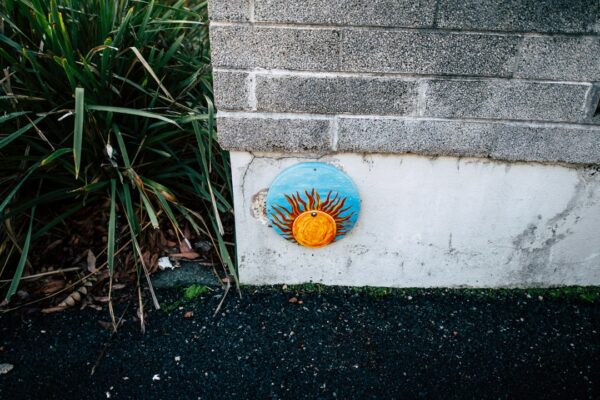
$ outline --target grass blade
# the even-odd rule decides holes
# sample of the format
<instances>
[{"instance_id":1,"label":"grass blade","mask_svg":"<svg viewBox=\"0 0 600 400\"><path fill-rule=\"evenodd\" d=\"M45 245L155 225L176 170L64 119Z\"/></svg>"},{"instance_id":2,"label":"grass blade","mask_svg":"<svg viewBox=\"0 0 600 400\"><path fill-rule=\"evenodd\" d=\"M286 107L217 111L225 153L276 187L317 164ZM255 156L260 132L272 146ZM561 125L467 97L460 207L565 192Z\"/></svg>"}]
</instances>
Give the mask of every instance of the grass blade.
<instances>
[{"instance_id":1,"label":"grass blade","mask_svg":"<svg viewBox=\"0 0 600 400\"><path fill-rule=\"evenodd\" d=\"M211 201L216 222L220 235L224 235L224 230L218 209L210 180L210 172L208 164L206 160L206 154L205 147L203 141L197 121L192 121L192 125L196 136L197 143L199 147L199 151L201 158L201 164L209 191Z\"/></svg>"},{"instance_id":2,"label":"grass blade","mask_svg":"<svg viewBox=\"0 0 600 400\"><path fill-rule=\"evenodd\" d=\"M14 112L6 115L0 116L0 124L15 118L25 115L29 113L28 111L22 111L20 112Z\"/></svg>"},{"instance_id":3,"label":"grass blade","mask_svg":"<svg viewBox=\"0 0 600 400\"><path fill-rule=\"evenodd\" d=\"M38 164L32 166L26 174L13 189L4 199L2 203L0 203L0 214L1 216L3 212L6 207L10 202L12 199L16 194L20 188L31 175L37 168Z\"/></svg>"},{"instance_id":4,"label":"grass blade","mask_svg":"<svg viewBox=\"0 0 600 400\"><path fill-rule=\"evenodd\" d=\"M161 89L170 100L174 102L175 101L171 94L170 93L164 86L157 76L154 71L139 51L136 47L130 47L130 48L134 53L136 56L140 61L144 67L150 74L157 83Z\"/></svg>"},{"instance_id":5,"label":"grass blade","mask_svg":"<svg viewBox=\"0 0 600 400\"><path fill-rule=\"evenodd\" d=\"M113 124L113 130L115 134L119 148L120 153L124 163L124 165L127 169L131 168L131 165L128 153L126 148L125 143L119 128L116 124Z\"/></svg>"},{"instance_id":6,"label":"grass blade","mask_svg":"<svg viewBox=\"0 0 600 400\"><path fill-rule=\"evenodd\" d=\"M163 116L159 114L141 110L129 108L108 106L94 105L88 105L86 108L90 110L111 112L116 113L131 115L146 118L151 118L160 120L176 126L181 129L181 127L178 123L173 120Z\"/></svg>"},{"instance_id":7,"label":"grass blade","mask_svg":"<svg viewBox=\"0 0 600 400\"><path fill-rule=\"evenodd\" d=\"M33 224L35 212L35 205L31 211L30 221L26 237L23 246L22 252L15 272L13 276L12 281L3 304L7 304L12 296L16 293L27 259L28 254L31 241L31 237L33 228Z\"/></svg>"},{"instance_id":8,"label":"grass blade","mask_svg":"<svg viewBox=\"0 0 600 400\"><path fill-rule=\"evenodd\" d=\"M116 238L116 180L111 178L111 197L110 210L108 232L107 255L107 260L109 272L112 277L114 270L115 242Z\"/></svg>"},{"instance_id":9,"label":"grass blade","mask_svg":"<svg viewBox=\"0 0 600 400\"><path fill-rule=\"evenodd\" d=\"M23 127L12 133L0 140L0 149L4 148L6 146L13 141L17 139L26 132L43 119L46 117L44 116L37 118L35 121L31 122Z\"/></svg>"},{"instance_id":10,"label":"grass blade","mask_svg":"<svg viewBox=\"0 0 600 400\"><path fill-rule=\"evenodd\" d=\"M49 164L51 162L55 159L60 157L65 154L66 154L72 150L69 148L61 148L63 149L58 149L40 161L40 166L42 167Z\"/></svg>"},{"instance_id":11,"label":"grass blade","mask_svg":"<svg viewBox=\"0 0 600 400\"><path fill-rule=\"evenodd\" d=\"M80 168L81 160L82 139L83 133L84 111L84 89L77 87L75 93L75 121L74 130L73 149L75 168L75 177L78 178Z\"/></svg>"}]
</instances>

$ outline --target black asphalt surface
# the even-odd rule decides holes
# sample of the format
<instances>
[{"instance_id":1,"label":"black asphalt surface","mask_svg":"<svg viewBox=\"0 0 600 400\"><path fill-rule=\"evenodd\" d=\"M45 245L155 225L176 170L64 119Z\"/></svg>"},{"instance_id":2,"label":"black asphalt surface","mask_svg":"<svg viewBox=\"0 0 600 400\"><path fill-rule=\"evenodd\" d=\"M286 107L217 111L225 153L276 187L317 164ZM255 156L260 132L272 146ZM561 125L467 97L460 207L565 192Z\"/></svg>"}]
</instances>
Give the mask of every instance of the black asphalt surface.
<instances>
[{"instance_id":1,"label":"black asphalt surface","mask_svg":"<svg viewBox=\"0 0 600 400\"><path fill-rule=\"evenodd\" d=\"M0 376L0 399L397 399L600 399L600 303L577 298L547 297L521 291L498 294L452 291L407 291L381 296L345 289L328 289L324 292L300 292L266 288L257 290L245 289L241 300L231 291L219 315L212 317L220 299L220 290L184 304L179 308L172 305L182 294L174 291L160 292L159 297L173 312L153 311L147 314L147 332L142 336L131 306L119 334L114 336L98 321L109 321L108 312L89 309L52 314L0 315L0 362L15 365L12 370ZM93 377L90 371L98 361Z\"/></svg>"}]
</instances>

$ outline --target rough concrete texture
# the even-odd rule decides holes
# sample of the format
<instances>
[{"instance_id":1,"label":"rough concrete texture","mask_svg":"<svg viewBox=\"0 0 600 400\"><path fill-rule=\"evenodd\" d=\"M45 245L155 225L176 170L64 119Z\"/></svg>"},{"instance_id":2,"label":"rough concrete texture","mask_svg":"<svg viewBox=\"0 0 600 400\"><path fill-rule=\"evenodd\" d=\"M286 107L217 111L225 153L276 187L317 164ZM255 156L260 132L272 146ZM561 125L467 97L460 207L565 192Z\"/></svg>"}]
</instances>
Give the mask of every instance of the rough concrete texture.
<instances>
[{"instance_id":1,"label":"rough concrete texture","mask_svg":"<svg viewBox=\"0 0 600 400\"><path fill-rule=\"evenodd\" d=\"M514 65L512 69L514 77L533 79L545 79L579 81L600 81L600 36L574 37L525 37L519 45L518 54L513 60Z\"/></svg>"},{"instance_id":2,"label":"rough concrete texture","mask_svg":"<svg viewBox=\"0 0 600 400\"><path fill-rule=\"evenodd\" d=\"M566 33L593 33L597 28L596 23L600 13L600 3L596 0L510 0L506 1L490 0L439 0L439 5L436 22L438 28L503 31Z\"/></svg>"},{"instance_id":3,"label":"rough concrete texture","mask_svg":"<svg viewBox=\"0 0 600 400\"><path fill-rule=\"evenodd\" d=\"M597 228L600 224L600 174L594 169L579 169L536 164L505 163L473 159L433 158L418 156L341 154L318 158L323 162L333 162L341 166L353 179L361 195L361 217L352 232L343 239L322 249L307 249L282 239L270 228L256 221L251 213L251 197L269 185L282 169L298 162L313 160L276 154L257 154L233 152L232 159L240 281L247 284L269 284L315 282L340 285L408 287L464 286L485 287L516 287L562 285L600 285L600 239Z\"/></svg>"},{"instance_id":4,"label":"rough concrete texture","mask_svg":"<svg viewBox=\"0 0 600 400\"><path fill-rule=\"evenodd\" d=\"M416 81L396 78L374 77L333 77L258 75L256 79L256 90L257 110L270 112L333 113L412 115L416 113L418 93Z\"/></svg>"},{"instance_id":5,"label":"rough concrete texture","mask_svg":"<svg viewBox=\"0 0 600 400\"><path fill-rule=\"evenodd\" d=\"M381 72L508 77L576 81L592 81L600 79L600 37L550 37L470 33L411 31L393 31L348 29L343 32L341 52L341 66L344 71Z\"/></svg>"},{"instance_id":6,"label":"rough concrete texture","mask_svg":"<svg viewBox=\"0 0 600 400\"><path fill-rule=\"evenodd\" d=\"M209 0L208 3L209 19L217 21L248 21L250 17L250 2L253 0Z\"/></svg>"},{"instance_id":7,"label":"rough concrete texture","mask_svg":"<svg viewBox=\"0 0 600 400\"><path fill-rule=\"evenodd\" d=\"M579 37L557 36L550 37L479 33L372 29L273 27L243 24L233 26L212 24L211 32L214 65L222 68L255 68L360 72L372 72L504 77L577 81L600 81L600 36Z\"/></svg>"},{"instance_id":8,"label":"rough concrete texture","mask_svg":"<svg viewBox=\"0 0 600 400\"><path fill-rule=\"evenodd\" d=\"M297 153L307 152L316 153L322 153L331 148L333 138L331 128L331 121L323 119L295 119L283 117L261 117L255 118L221 116L218 119L218 139L223 148L253 151L277 151Z\"/></svg>"},{"instance_id":9,"label":"rough concrete texture","mask_svg":"<svg viewBox=\"0 0 600 400\"><path fill-rule=\"evenodd\" d=\"M415 0L212 0L216 11L211 24L212 53L217 94L219 142L231 151L240 272L243 283L298 283L312 281L334 284L390 286L508 286L600 284L600 234L600 174L589 164L600 164L600 17L598 0ZM340 164L359 185L364 211L356 228L347 238L319 250L309 250L283 240L251 214L263 209L252 203L284 167L316 157ZM435 158L431 156L475 157L479 159ZM574 169L548 163L578 165ZM275 152L258 156L248 152Z\"/></svg>"},{"instance_id":10,"label":"rough concrete texture","mask_svg":"<svg viewBox=\"0 0 600 400\"><path fill-rule=\"evenodd\" d=\"M251 86L252 84L250 74L242 72L223 71L213 70L213 87L215 98L215 104L218 110L251 110L250 98L252 89Z\"/></svg>"},{"instance_id":11,"label":"rough concrete texture","mask_svg":"<svg viewBox=\"0 0 600 400\"><path fill-rule=\"evenodd\" d=\"M180 262L181 265L177 268L164 270L157 273L152 276L152 283L155 288L172 288L188 286L195 284L211 286L220 286L220 283L212 269L197 264L193 262Z\"/></svg>"},{"instance_id":12,"label":"rough concrete texture","mask_svg":"<svg viewBox=\"0 0 600 400\"><path fill-rule=\"evenodd\" d=\"M358 0L255 0L255 21L268 21L313 24L329 24L375 26L428 27L433 27L436 0L372 0L368 1Z\"/></svg>"},{"instance_id":13,"label":"rough concrete texture","mask_svg":"<svg viewBox=\"0 0 600 400\"><path fill-rule=\"evenodd\" d=\"M524 124L474 121L428 120L412 120L388 118L339 118L337 150L343 152L403 153L494 158L500 160L552 162L560 162L576 164L585 164L600 163L600 129L588 129L582 126L570 127L565 126L543 125L533 126Z\"/></svg>"},{"instance_id":14,"label":"rough concrete texture","mask_svg":"<svg viewBox=\"0 0 600 400\"><path fill-rule=\"evenodd\" d=\"M517 32L565 33L579 33L583 34L599 32L600 6L597 0L510 0L506 1L488 0L373 0L369 1L357 0L211 0L209 4L209 11L212 21L247 21L251 19L252 1L254 21L266 22L306 24L330 24L350 26L379 26L383 27L436 28L459 30Z\"/></svg>"},{"instance_id":15,"label":"rough concrete texture","mask_svg":"<svg viewBox=\"0 0 600 400\"><path fill-rule=\"evenodd\" d=\"M210 34L211 38L212 62L214 66L225 68L277 68L303 70L337 70L339 66L338 54L340 32L330 29L299 29L287 28L283 29L258 26L254 28L248 25L226 26L211 24Z\"/></svg>"},{"instance_id":16,"label":"rough concrete texture","mask_svg":"<svg viewBox=\"0 0 600 400\"><path fill-rule=\"evenodd\" d=\"M455 118L479 118L557 121L578 122L586 119L585 107L586 93L590 90L591 84L564 84L498 80L426 80L425 105L424 115L429 116Z\"/></svg>"},{"instance_id":17,"label":"rough concrete texture","mask_svg":"<svg viewBox=\"0 0 600 400\"><path fill-rule=\"evenodd\" d=\"M483 124L448 121L414 120L386 118L341 118L338 125L339 129L338 138L338 150L342 152L393 153L411 153L433 155L443 155L485 157L490 154L495 139L497 127L493 124Z\"/></svg>"},{"instance_id":18,"label":"rough concrete texture","mask_svg":"<svg viewBox=\"0 0 600 400\"><path fill-rule=\"evenodd\" d=\"M575 164L600 164L600 131L581 129L566 131L560 128L546 130L538 128L529 128L516 131L509 126L504 126L496 135L497 140L490 156L492 158L517 161L531 159L544 159L549 162L563 162Z\"/></svg>"},{"instance_id":19,"label":"rough concrete texture","mask_svg":"<svg viewBox=\"0 0 600 400\"><path fill-rule=\"evenodd\" d=\"M516 55L521 38L514 36L504 36L485 34L463 34L440 32L410 31L354 30L346 30L343 35L341 46L341 67L344 71L428 74L447 74L481 76L511 76L510 62Z\"/></svg>"},{"instance_id":20,"label":"rough concrete texture","mask_svg":"<svg viewBox=\"0 0 600 400\"><path fill-rule=\"evenodd\" d=\"M492 158L502 160L569 163L574 164L591 164L600 163L600 128L583 125L551 124L534 124L510 122L412 118L331 116L327 117L316 117L282 114L265 115L250 113L227 113L221 112L218 121L220 143L226 150L299 153L306 152L324 154L335 151L354 153L413 153L418 154Z\"/></svg>"}]
</instances>

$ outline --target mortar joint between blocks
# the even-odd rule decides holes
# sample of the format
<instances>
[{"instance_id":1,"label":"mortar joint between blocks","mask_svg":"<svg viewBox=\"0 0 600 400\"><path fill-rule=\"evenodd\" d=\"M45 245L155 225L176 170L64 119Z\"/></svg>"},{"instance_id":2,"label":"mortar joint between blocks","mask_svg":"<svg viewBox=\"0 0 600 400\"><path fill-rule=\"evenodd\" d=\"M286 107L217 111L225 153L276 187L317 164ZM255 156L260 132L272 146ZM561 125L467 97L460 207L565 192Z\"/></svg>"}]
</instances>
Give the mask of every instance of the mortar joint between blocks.
<instances>
[{"instance_id":1,"label":"mortar joint between blocks","mask_svg":"<svg viewBox=\"0 0 600 400\"><path fill-rule=\"evenodd\" d=\"M339 116L335 115L337 116L334 116L331 122L331 150L335 152L338 148L339 132Z\"/></svg>"},{"instance_id":2,"label":"mortar joint between blocks","mask_svg":"<svg viewBox=\"0 0 600 400\"><path fill-rule=\"evenodd\" d=\"M417 96L415 100L416 104L416 115L420 117L424 116L426 107L426 94L428 87L428 79L419 79L418 84L417 90L418 90Z\"/></svg>"},{"instance_id":3,"label":"mortar joint between blocks","mask_svg":"<svg viewBox=\"0 0 600 400\"><path fill-rule=\"evenodd\" d=\"M256 111L257 109L256 85L256 73L255 71L251 71L248 75L248 103L249 107L252 111Z\"/></svg>"},{"instance_id":4,"label":"mortar joint between blocks","mask_svg":"<svg viewBox=\"0 0 600 400\"><path fill-rule=\"evenodd\" d=\"M249 22L253 24L255 23L255 0L249 0L248 6L249 8Z\"/></svg>"}]
</instances>

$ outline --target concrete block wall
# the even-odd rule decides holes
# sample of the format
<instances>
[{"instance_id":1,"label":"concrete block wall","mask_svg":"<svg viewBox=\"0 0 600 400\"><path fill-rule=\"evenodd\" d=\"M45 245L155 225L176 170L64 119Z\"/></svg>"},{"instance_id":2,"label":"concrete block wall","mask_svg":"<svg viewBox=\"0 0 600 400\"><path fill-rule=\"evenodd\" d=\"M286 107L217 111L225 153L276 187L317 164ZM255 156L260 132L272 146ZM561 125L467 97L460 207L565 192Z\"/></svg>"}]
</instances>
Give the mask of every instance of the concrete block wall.
<instances>
[{"instance_id":1,"label":"concrete block wall","mask_svg":"<svg viewBox=\"0 0 600 400\"><path fill-rule=\"evenodd\" d=\"M215 97L218 110L218 140L231 154L239 280L246 284L267 284L317 282L328 284L409 287L519 287L569 285L600 285L600 54L600 0L209 0ZM331 163L346 172L355 183L361 199L361 214L352 231L342 239L320 249L305 248L280 238L264 218L264 194L283 169L304 161Z\"/></svg>"},{"instance_id":2,"label":"concrete block wall","mask_svg":"<svg viewBox=\"0 0 600 400\"><path fill-rule=\"evenodd\" d=\"M487 157L494 159L589 164L600 163L600 2L595 0L327 0L210 0L210 10L216 104L218 109L219 140L226 149L248 151L274 151L300 153L364 152Z\"/></svg>"}]
</instances>

